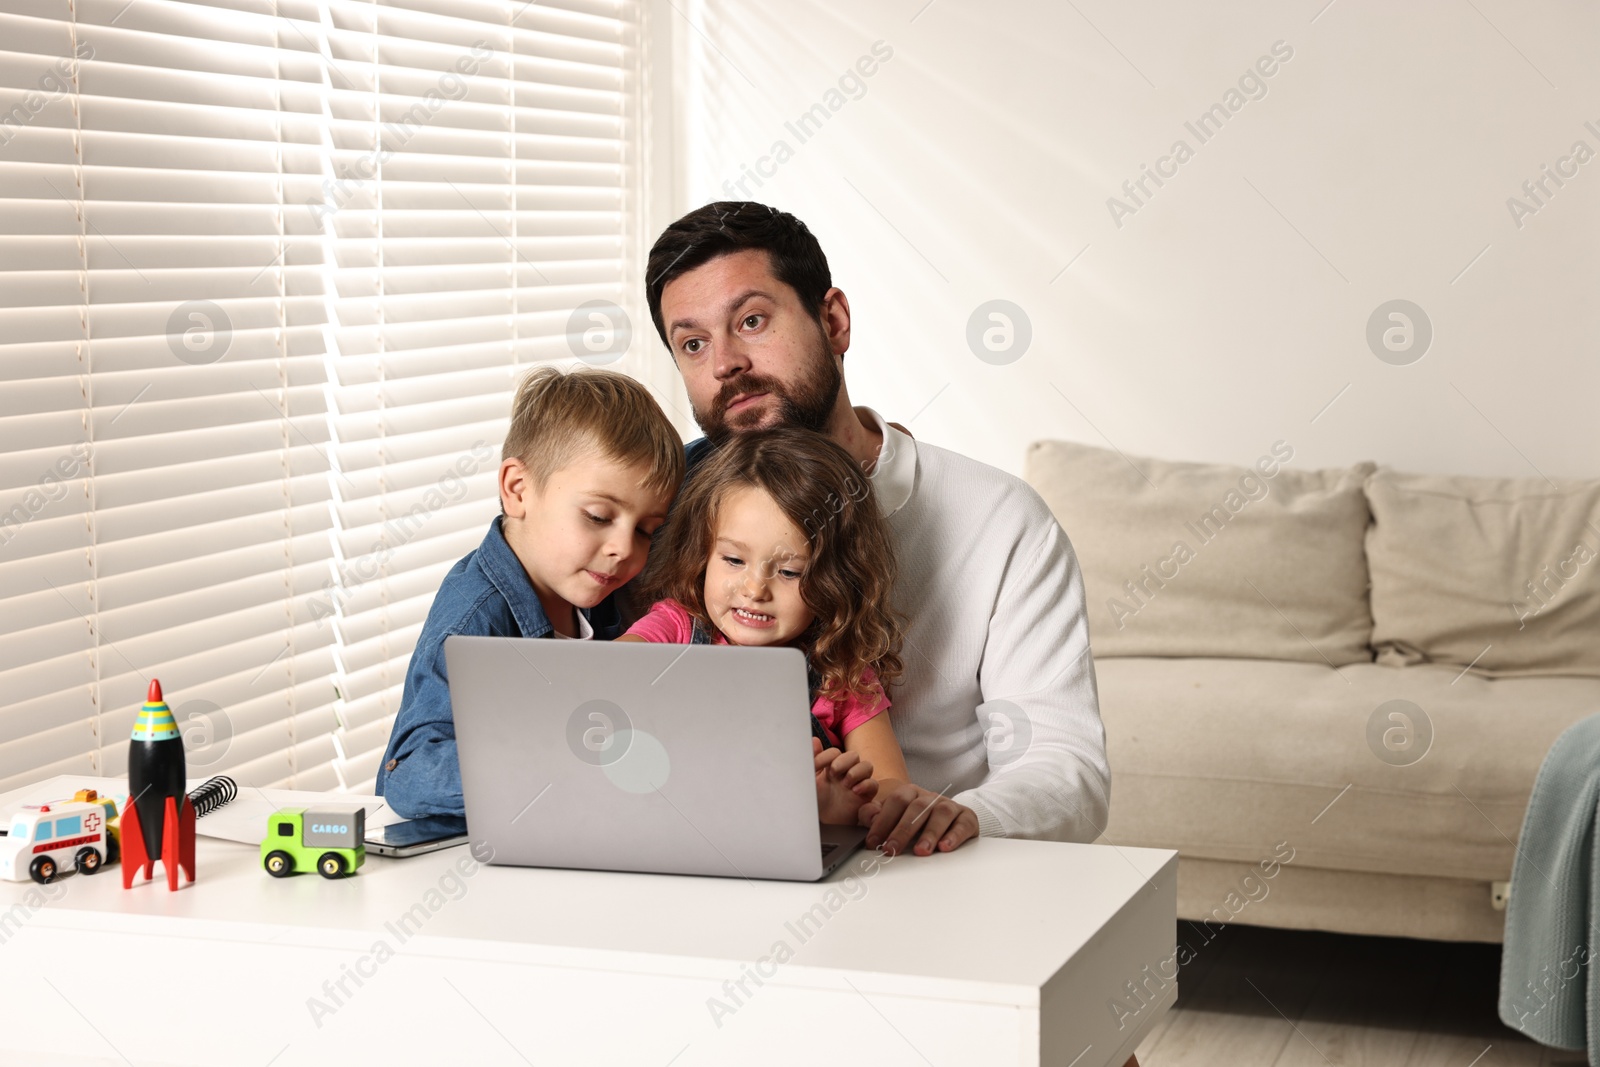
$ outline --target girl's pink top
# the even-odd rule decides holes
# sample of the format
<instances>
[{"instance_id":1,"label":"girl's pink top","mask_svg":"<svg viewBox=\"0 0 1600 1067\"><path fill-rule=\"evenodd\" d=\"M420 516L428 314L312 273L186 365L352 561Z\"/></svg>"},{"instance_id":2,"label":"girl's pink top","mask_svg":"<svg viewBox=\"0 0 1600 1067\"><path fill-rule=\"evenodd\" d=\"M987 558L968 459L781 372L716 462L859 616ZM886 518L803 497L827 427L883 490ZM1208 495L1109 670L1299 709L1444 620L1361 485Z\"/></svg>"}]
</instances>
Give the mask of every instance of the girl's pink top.
<instances>
[{"instance_id":1,"label":"girl's pink top","mask_svg":"<svg viewBox=\"0 0 1600 1067\"><path fill-rule=\"evenodd\" d=\"M811 711L837 742L861 725L889 708L890 702L877 682L875 674L869 668L864 677L873 699L864 702L855 693L836 701L820 695L814 703ZM668 599L655 603L648 613L626 631L651 643L690 643L692 636L692 618L685 608L676 600ZM713 644L728 644L727 639L713 628Z\"/></svg>"}]
</instances>

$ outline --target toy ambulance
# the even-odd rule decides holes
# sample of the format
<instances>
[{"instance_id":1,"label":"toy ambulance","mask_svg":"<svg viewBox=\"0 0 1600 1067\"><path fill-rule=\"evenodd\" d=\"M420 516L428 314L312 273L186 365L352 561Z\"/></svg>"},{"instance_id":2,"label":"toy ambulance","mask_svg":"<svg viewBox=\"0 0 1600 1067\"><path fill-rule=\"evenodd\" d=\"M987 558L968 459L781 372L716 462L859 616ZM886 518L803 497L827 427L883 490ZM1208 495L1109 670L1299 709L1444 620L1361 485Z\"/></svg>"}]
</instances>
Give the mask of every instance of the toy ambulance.
<instances>
[{"instance_id":1,"label":"toy ambulance","mask_svg":"<svg viewBox=\"0 0 1600 1067\"><path fill-rule=\"evenodd\" d=\"M0 879L20 881L27 877L40 884L50 883L63 868L74 869L83 874L94 874L106 861L116 859L116 841L111 823L116 820L116 804L109 798L100 798L91 790L80 790L72 801L25 806L13 816L0 839Z\"/></svg>"},{"instance_id":2,"label":"toy ambulance","mask_svg":"<svg viewBox=\"0 0 1600 1067\"><path fill-rule=\"evenodd\" d=\"M74 792L73 801L83 803L94 803L101 806L105 815L105 823L108 833L105 863L116 863L120 859L120 818L116 802L113 798L99 795L95 789L81 789Z\"/></svg>"},{"instance_id":3,"label":"toy ambulance","mask_svg":"<svg viewBox=\"0 0 1600 1067\"><path fill-rule=\"evenodd\" d=\"M364 809L347 810L328 808L286 808L275 812L269 817L267 835L261 844L261 860L266 872L275 877L285 877L298 871L315 869L326 878L336 879L353 872L363 864L365 857L364 836Z\"/></svg>"}]
</instances>

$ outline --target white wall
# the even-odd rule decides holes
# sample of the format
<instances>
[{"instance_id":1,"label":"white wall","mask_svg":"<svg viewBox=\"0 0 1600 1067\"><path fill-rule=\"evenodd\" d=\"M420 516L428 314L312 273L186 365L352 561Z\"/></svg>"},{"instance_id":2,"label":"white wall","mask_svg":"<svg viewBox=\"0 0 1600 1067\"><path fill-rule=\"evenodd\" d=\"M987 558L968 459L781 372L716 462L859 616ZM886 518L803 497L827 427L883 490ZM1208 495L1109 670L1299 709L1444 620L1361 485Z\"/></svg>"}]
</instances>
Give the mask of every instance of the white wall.
<instances>
[{"instance_id":1,"label":"white wall","mask_svg":"<svg viewBox=\"0 0 1600 1067\"><path fill-rule=\"evenodd\" d=\"M1506 0L1180 2L904 0L858 2L675 0L651 9L674 52L676 156L668 163L672 215L711 199L760 199L796 213L816 231L854 310L855 340L845 365L852 394L929 440L1017 472L1028 440L1053 436L1169 458L1249 463L1279 438L1292 442L1301 468L1374 460L1409 470L1516 476L1600 476L1600 363L1595 359L1599 156L1517 225L1506 201L1580 143L1600 154L1599 8L1579 2L1519 5ZM1377 306L1399 297L1421 306L1435 333L1426 355L1408 366L1380 362L1365 337ZM1032 324L1031 347L1011 363L980 361L965 340L969 316L989 299L1011 300ZM1205 144L1186 128L1280 41L1293 53ZM1195 154L1117 225L1106 202L1159 158L1181 138ZM893 54L846 94L807 141L789 127L878 43ZM770 176L738 180L761 163Z\"/></svg>"}]
</instances>

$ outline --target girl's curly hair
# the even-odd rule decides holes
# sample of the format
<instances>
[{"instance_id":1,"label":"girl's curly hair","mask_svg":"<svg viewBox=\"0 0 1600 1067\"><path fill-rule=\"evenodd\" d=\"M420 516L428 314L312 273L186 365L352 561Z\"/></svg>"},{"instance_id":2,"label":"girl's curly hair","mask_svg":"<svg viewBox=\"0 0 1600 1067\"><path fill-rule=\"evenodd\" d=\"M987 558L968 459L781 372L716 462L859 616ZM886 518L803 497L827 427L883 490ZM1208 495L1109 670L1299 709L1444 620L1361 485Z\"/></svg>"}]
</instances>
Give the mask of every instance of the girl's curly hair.
<instances>
[{"instance_id":1,"label":"girl's curly hair","mask_svg":"<svg viewBox=\"0 0 1600 1067\"><path fill-rule=\"evenodd\" d=\"M806 535L812 556L800 579L800 596L816 617L798 642L822 677L821 695L837 700L850 693L866 699L865 671L871 667L885 689L904 673L901 651L905 619L890 606L896 571L892 541L869 481L848 452L822 434L795 427L734 434L692 473L651 550L648 564L640 579L640 590L649 602L674 598L712 632L717 632L705 606L704 589L721 504L730 491L748 487L763 489L792 523Z\"/></svg>"}]
</instances>

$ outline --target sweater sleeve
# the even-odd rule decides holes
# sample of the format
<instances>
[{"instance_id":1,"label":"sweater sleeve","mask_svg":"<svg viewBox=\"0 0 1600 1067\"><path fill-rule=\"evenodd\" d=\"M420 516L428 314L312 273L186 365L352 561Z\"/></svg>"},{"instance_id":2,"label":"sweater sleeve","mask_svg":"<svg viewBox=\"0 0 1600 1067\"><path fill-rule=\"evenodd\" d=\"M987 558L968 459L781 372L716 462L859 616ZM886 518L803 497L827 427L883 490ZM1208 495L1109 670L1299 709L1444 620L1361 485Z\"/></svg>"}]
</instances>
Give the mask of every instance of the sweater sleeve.
<instances>
[{"instance_id":1,"label":"sweater sleeve","mask_svg":"<svg viewBox=\"0 0 1600 1067\"><path fill-rule=\"evenodd\" d=\"M1007 566L988 631L979 679L983 701L975 710L983 734L990 769L978 785L952 797L975 810L981 834L1090 843L1103 832L1109 809L1110 777L1090 646L1082 573L1065 532L1040 503L1042 530L1031 552L1021 548Z\"/></svg>"},{"instance_id":2,"label":"sweater sleeve","mask_svg":"<svg viewBox=\"0 0 1600 1067\"><path fill-rule=\"evenodd\" d=\"M648 612L628 629L626 633L642 638L645 642L684 644L690 643L692 635L692 623L687 610L676 601L671 599L659 601L653 605Z\"/></svg>"}]
</instances>

